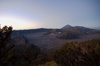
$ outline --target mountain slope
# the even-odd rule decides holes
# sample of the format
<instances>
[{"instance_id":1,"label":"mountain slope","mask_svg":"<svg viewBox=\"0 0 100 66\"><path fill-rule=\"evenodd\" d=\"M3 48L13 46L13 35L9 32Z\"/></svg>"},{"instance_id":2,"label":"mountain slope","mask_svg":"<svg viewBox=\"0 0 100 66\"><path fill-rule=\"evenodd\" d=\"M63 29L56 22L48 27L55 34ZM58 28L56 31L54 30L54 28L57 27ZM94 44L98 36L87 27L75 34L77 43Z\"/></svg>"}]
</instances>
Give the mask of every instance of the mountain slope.
<instances>
[{"instance_id":1,"label":"mountain slope","mask_svg":"<svg viewBox=\"0 0 100 66\"><path fill-rule=\"evenodd\" d=\"M29 66L31 63L32 62L37 59L37 55L38 56L40 52L40 48L34 45L27 42L26 43L26 39L18 32L14 31L11 36L11 38L4 39L6 40L4 41L3 42L4 47L3 45L3 47L1 46L2 42L1 41L3 40L0 39L0 66Z\"/></svg>"},{"instance_id":2,"label":"mountain slope","mask_svg":"<svg viewBox=\"0 0 100 66\"><path fill-rule=\"evenodd\" d=\"M95 34L99 33L100 35L100 31L98 30L96 30L88 28L81 26L72 26L68 25L66 26L62 28L61 27L62 33L57 36L58 38L65 39L72 39L79 38L81 36L86 35Z\"/></svg>"},{"instance_id":3,"label":"mountain slope","mask_svg":"<svg viewBox=\"0 0 100 66\"><path fill-rule=\"evenodd\" d=\"M62 29L74 28L70 25L67 25L61 28Z\"/></svg>"}]
</instances>

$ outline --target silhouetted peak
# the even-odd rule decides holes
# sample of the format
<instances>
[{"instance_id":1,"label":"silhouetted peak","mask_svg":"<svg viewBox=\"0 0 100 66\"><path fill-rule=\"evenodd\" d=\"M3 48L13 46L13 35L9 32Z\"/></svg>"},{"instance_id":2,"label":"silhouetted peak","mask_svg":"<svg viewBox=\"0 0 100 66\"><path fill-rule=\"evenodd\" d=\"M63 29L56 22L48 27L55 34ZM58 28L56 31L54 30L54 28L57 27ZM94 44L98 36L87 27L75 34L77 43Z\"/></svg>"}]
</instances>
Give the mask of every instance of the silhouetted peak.
<instances>
[{"instance_id":1,"label":"silhouetted peak","mask_svg":"<svg viewBox=\"0 0 100 66\"><path fill-rule=\"evenodd\" d=\"M68 24L67 25L61 28L62 29L72 28L72 26Z\"/></svg>"}]
</instances>

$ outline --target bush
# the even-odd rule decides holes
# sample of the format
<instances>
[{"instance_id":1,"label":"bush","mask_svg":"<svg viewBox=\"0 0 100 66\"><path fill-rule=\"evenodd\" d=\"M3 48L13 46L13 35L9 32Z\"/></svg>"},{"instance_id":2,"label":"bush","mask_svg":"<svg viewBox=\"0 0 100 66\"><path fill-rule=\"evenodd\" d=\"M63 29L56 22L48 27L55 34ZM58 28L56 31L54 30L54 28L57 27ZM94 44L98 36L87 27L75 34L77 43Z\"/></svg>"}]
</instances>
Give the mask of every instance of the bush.
<instances>
[{"instance_id":1,"label":"bush","mask_svg":"<svg viewBox=\"0 0 100 66\"><path fill-rule=\"evenodd\" d=\"M55 62L56 60L56 63L61 64L61 66L99 66L100 64L100 39L96 39L94 40L83 42L71 42L67 43L61 48L55 51L53 58Z\"/></svg>"}]
</instances>

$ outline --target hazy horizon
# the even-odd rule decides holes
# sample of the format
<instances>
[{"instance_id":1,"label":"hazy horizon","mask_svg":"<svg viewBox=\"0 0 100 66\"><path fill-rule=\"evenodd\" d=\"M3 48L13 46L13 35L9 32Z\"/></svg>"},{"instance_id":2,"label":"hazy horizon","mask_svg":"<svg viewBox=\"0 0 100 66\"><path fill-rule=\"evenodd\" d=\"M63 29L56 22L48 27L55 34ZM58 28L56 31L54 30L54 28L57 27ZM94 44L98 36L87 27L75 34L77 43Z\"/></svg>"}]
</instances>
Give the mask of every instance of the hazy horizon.
<instances>
[{"instance_id":1,"label":"hazy horizon","mask_svg":"<svg viewBox=\"0 0 100 66\"><path fill-rule=\"evenodd\" d=\"M14 29L27 29L44 28L60 28L68 24L74 26L82 26L91 28L95 28L100 27L100 0L23 0L25 1L21 0L20 1L18 0L0 0L0 22L1 26L7 25L10 26L10 25L14 27Z\"/></svg>"}]
</instances>

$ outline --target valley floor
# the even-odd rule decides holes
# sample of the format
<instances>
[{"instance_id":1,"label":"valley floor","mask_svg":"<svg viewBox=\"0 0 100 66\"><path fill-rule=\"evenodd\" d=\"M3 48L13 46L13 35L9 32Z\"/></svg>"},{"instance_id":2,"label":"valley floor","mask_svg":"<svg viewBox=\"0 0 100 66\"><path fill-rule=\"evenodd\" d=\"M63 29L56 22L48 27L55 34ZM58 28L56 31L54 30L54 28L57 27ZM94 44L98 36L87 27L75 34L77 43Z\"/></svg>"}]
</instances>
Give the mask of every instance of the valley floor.
<instances>
[{"instance_id":1,"label":"valley floor","mask_svg":"<svg viewBox=\"0 0 100 66\"><path fill-rule=\"evenodd\" d=\"M88 40L97 39L95 38L100 38L100 34L94 34L90 35L80 36L80 38L76 39L68 39L70 40L59 39L54 36L50 35L44 35L45 32L40 32L36 33L29 33L23 34L25 38L30 42L28 43L31 43L41 48L41 50L53 49L57 49L57 48L62 46L63 45L67 42L77 41L80 42Z\"/></svg>"}]
</instances>

